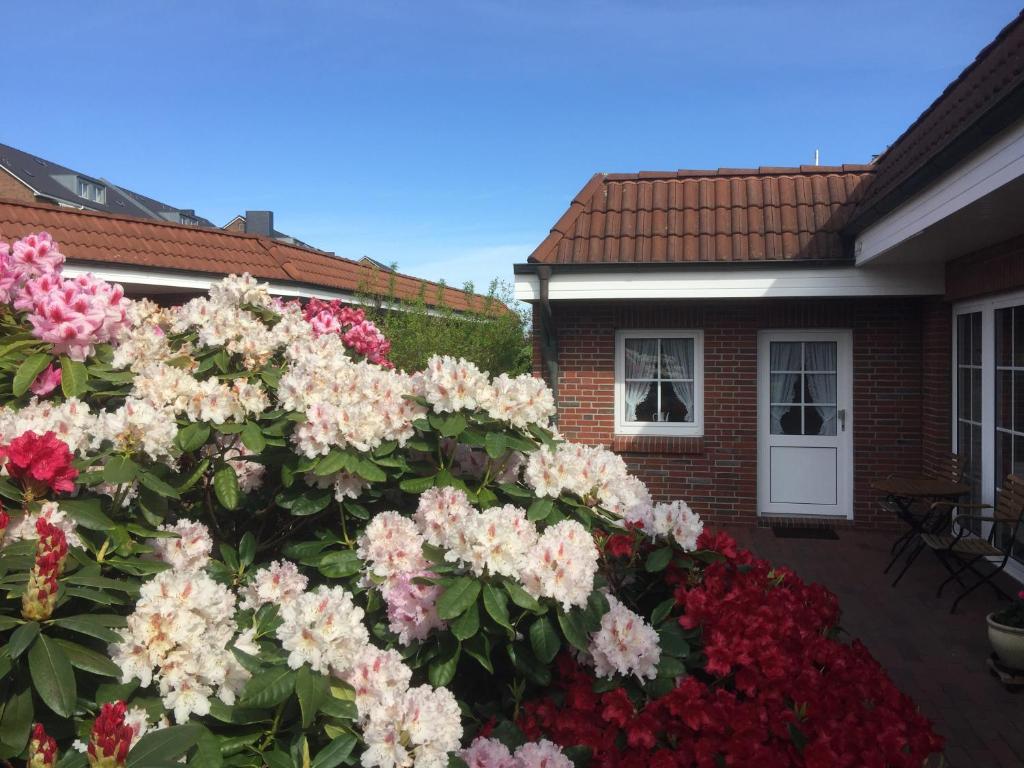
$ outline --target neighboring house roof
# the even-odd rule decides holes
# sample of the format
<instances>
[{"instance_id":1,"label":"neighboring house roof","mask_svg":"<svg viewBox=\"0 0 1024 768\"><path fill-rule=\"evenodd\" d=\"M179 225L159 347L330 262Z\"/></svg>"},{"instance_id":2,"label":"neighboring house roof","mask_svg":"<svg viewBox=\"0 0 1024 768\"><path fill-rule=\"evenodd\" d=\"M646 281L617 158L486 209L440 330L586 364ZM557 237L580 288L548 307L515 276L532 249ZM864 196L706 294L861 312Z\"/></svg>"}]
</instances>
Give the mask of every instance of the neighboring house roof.
<instances>
[{"instance_id":1,"label":"neighboring house roof","mask_svg":"<svg viewBox=\"0 0 1024 768\"><path fill-rule=\"evenodd\" d=\"M898 206L1006 127L1019 120L1024 112L1024 11L998 34L996 38L977 55L975 59L875 162L876 178L863 198L851 221L850 232L859 232Z\"/></svg>"},{"instance_id":2,"label":"neighboring house roof","mask_svg":"<svg viewBox=\"0 0 1024 768\"><path fill-rule=\"evenodd\" d=\"M18 179L32 190L38 198L81 208L175 223L179 223L182 215L194 218L197 226L214 227L212 222L195 214L193 210L177 208L116 185L104 179L76 171L5 144L0 144L0 167ZM105 186L105 200L101 202L79 196L77 189L78 178Z\"/></svg>"},{"instance_id":3,"label":"neighboring house roof","mask_svg":"<svg viewBox=\"0 0 1024 768\"><path fill-rule=\"evenodd\" d=\"M273 239L290 244L313 249L314 247L290 235L286 234L274 229L271 234ZM226 230L245 231L246 216L242 215L236 215L221 228Z\"/></svg>"},{"instance_id":4,"label":"neighboring house roof","mask_svg":"<svg viewBox=\"0 0 1024 768\"><path fill-rule=\"evenodd\" d=\"M386 272L321 251L285 244L272 239L248 234L201 228L96 212L34 204L0 201L0 240L10 241L33 232L46 231L56 240L69 260L75 263L128 267L218 276L247 272L260 279L281 283L413 300L421 295L429 306L443 305L457 311L484 309L484 299L454 288L392 272Z\"/></svg>"},{"instance_id":5,"label":"neighboring house roof","mask_svg":"<svg viewBox=\"0 0 1024 768\"><path fill-rule=\"evenodd\" d=\"M528 257L531 262L552 264L673 263L849 260L841 232L872 176L871 165L803 166L797 168L721 169L710 171L643 172L636 174L597 174L587 183L538 248Z\"/></svg>"}]
</instances>

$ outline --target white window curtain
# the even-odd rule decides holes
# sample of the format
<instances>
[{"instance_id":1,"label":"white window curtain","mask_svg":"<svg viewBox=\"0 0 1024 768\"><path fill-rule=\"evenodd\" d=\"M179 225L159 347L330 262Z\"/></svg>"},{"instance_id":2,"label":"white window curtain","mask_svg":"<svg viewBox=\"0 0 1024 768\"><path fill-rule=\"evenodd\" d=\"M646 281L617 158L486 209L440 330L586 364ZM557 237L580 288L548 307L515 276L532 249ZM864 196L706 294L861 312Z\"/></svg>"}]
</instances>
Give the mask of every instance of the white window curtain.
<instances>
[{"instance_id":1,"label":"white window curtain","mask_svg":"<svg viewBox=\"0 0 1024 768\"><path fill-rule=\"evenodd\" d=\"M626 339L625 345L625 421L637 421L637 408L648 396L655 383L651 380L657 377L658 339ZM635 381L630 379L647 379L647 381Z\"/></svg>"},{"instance_id":2,"label":"white window curtain","mask_svg":"<svg viewBox=\"0 0 1024 768\"><path fill-rule=\"evenodd\" d=\"M806 369L825 373L806 375L807 388L822 422L818 435L836 435L837 397L836 346L833 342L806 343Z\"/></svg>"},{"instance_id":3,"label":"white window curtain","mask_svg":"<svg viewBox=\"0 0 1024 768\"><path fill-rule=\"evenodd\" d=\"M772 403L784 403L790 400L793 390L800 378L800 371L802 367L801 344L788 342L772 342L770 348L770 364L771 376L770 395ZM781 407L771 407L771 434L785 434L781 421L789 409Z\"/></svg>"},{"instance_id":4,"label":"white window curtain","mask_svg":"<svg viewBox=\"0 0 1024 768\"><path fill-rule=\"evenodd\" d=\"M662 369L661 374L663 379L673 379L670 384L675 395L683 404L686 410L686 421L694 421L693 351L693 339L677 338L666 338L661 341L662 351ZM674 379L687 379L687 381L680 381Z\"/></svg>"}]
</instances>

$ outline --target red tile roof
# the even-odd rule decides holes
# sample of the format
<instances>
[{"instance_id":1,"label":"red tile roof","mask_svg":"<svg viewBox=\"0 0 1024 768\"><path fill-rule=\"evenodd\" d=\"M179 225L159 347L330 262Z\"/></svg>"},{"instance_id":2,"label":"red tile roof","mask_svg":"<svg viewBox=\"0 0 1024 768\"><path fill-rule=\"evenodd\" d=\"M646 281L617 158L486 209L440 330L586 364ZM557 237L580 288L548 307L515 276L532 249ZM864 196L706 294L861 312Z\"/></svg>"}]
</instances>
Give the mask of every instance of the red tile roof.
<instances>
[{"instance_id":1,"label":"red tile roof","mask_svg":"<svg viewBox=\"0 0 1024 768\"><path fill-rule=\"evenodd\" d=\"M975 59L895 141L875 162L876 178L852 217L851 231L861 230L896 207L998 132L1019 119L1024 112L1024 10L989 43Z\"/></svg>"},{"instance_id":2,"label":"red tile roof","mask_svg":"<svg viewBox=\"0 0 1024 768\"><path fill-rule=\"evenodd\" d=\"M11 241L32 232L43 231L50 233L70 260L84 263L182 271L214 276L248 272L259 279L344 292L361 292L385 296L391 295L392 282L395 297L402 299L416 299L422 289L425 302L433 306L440 304L459 311L483 306L483 299L461 291L424 280L379 269L319 251L281 243L269 238L215 229L200 228L95 212L0 200L0 240Z\"/></svg>"},{"instance_id":3,"label":"red tile roof","mask_svg":"<svg viewBox=\"0 0 1024 768\"><path fill-rule=\"evenodd\" d=\"M817 260L848 260L840 234L852 210L873 176L871 165L838 166L802 166L798 168L721 169L710 171L643 172L635 174L597 174L587 183L541 245L530 255L530 262L558 264L730 262Z\"/></svg>"}]
</instances>

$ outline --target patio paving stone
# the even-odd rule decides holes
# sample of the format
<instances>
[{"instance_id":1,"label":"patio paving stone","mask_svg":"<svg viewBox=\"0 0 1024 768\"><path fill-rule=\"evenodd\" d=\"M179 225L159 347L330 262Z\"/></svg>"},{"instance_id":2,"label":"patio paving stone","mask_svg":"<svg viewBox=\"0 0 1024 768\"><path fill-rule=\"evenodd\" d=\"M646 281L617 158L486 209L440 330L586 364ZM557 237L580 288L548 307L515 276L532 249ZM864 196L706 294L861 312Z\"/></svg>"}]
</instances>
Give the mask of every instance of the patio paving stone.
<instances>
[{"instance_id":1,"label":"patio paving stone","mask_svg":"<svg viewBox=\"0 0 1024 768\"><path fill-rule=\"evenodd\" d=\"M986 660L991 651L987 641L985 617L988 612L1005 605L988 586L980 589L962 601L955 616L948 613L957 591L950 586L939 600L934 592L946 573L931 553L924 552L897 587L890 587L891 577L882 573L888 557L892 535L842 529L837 540L778 538L767 528L731 527L726 529L740 544L773 563L790 567L805 580L823 584L838 596L843 613L841 626L850 636L861 640L882 664L899 687L913 698L946 739L945 765L954 768L996 768L1024 766L1024 693L1007 689L988 671ZM1021 587L1007 577L1003 587L1011 594Z\"/></svg>"}]
</instances>

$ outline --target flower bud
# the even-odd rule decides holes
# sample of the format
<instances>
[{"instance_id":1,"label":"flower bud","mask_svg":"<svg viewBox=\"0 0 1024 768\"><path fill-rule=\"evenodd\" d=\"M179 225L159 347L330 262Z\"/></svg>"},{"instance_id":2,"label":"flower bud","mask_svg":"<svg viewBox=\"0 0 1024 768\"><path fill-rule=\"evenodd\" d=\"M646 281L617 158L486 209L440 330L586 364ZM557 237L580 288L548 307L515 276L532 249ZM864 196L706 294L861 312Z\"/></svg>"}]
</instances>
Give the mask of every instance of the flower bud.
<instances>
[{"instance_id":1,"label":"flower bud","mask_svg":"<svg viewBox=\"0 0 1024 768\"><path fill-rule=\"evenodd\" d=\"M45 518L41 517L36 522L37 539L35 560L22 600L22 615L26 620L39 621L47 619L52 615L57 600L58 580L63 570L68 550L64 531L48 522Z\"/></svg>"},{"instance_id":2,"label":"flower bud","mask_svg":"<svg viewBox=\"0 0 1024 768\"><path fill-rule=\"evenodd\" d=\"M27 768L53 768L57 760L57 748L55 740L46 733L41 723L36 723L33 729L29 746Z\"/></svg>"},{"instance_id":3,"label":"flower bud","mask_svg":"<svg viewBox=\"0 0 1024 768\"><path fill-rule=\"evenodd\" d=\"M94 722L87 750L87 758L91 768L121 768L125 765L133 734L133 729L125 723L126 705L122 700L105 704Z\"/></svg>"}]
</instances>

